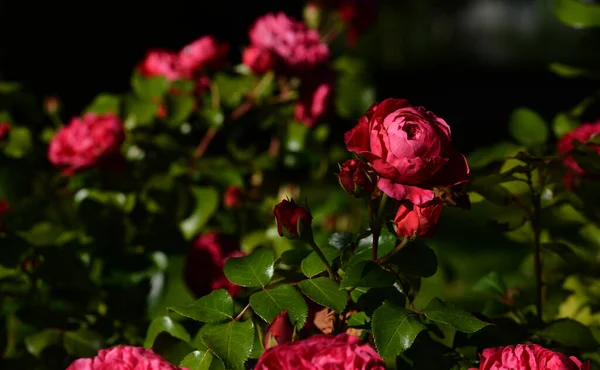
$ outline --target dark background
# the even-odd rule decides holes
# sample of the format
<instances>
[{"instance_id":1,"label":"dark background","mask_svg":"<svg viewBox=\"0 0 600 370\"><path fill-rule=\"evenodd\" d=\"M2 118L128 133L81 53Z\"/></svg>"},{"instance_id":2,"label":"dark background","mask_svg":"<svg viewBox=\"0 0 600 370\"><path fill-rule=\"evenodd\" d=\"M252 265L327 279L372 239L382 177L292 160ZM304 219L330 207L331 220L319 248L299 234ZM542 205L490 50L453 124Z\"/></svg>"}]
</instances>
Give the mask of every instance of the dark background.
<instances>
[{"instance_id":1,"label":"dark background","mask_svg":"<svg viewBox=\"0 0 600 370\"><path fill-rule=\"evenodd\" d=\"M598 88L593 80L559 78L547 70L548 63L554 61L590 66L600 64L598 37L590 31L573 30L559 23L552 14L551 0L526 1L508 0L381 0L379 20L354 52L367 58L379 99L390 97L403 97L418 105L424 105L444 118L452 125L457 144L464 152L506 136L506 122L511 110L518 106L528 106L538 111L549 121L558 111L570 108ZM247 42L247 30L255 18L269 11L281 10L300 19L304 1L192 1L172 0L163 2L121 1L110 0L99 2L0 0L0 76L3 80L20 81L40 95L56 94L63 100L65 116L76 115L96 94L104 91L117 92L127 90L132 69L149 48L177 49L205 34L212 34L232 44L231 60L239 60L239 53Z\"/></svg>"}]
</instances>

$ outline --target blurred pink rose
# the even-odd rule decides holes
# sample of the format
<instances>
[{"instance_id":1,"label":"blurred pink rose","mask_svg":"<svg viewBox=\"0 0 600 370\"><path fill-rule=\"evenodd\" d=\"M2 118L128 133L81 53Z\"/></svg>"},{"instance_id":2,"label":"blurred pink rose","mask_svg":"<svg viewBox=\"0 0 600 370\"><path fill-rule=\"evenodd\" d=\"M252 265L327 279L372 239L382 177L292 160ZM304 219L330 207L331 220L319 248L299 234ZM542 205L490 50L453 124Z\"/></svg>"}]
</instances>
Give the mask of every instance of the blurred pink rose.
<instances>
[{"instance_id":1,"label":"blurred pink rose","mask_svg":"<svg viewBox=\"0 0 600 370\"><path fill-rule=\"evenodd\" d=\"M143 61L137 67L141 75L148 77L162 76L171 81L187 77L179 66L179 62L177 54L169 51L159 50L151 50L146 55Z\"/></svg>"},{"instance_id":2,"label":"blurred pink rose","mask_svg":"<svg viewBox=\"0 0 600 370\"><path fill-rule=\"evenodd\" d=\"M229 50L229 44L227 43L219 44L213 36L204 36L182 48L178 56L178 66L189 75L193 75L196 71L221 65L224 61Z\"/></svg>"},{"instance_id":3,"label":"blurred pink rose","mask_svg":"<svg viewBox=\"0 0 600 370\"><path fill-rule=\"evenodd\" d=\"M570 132L566 134L558 141L557 147L559 154L565 154L574 148L572 142L575 140L584 143L595 134L600 134L600 120L594 123L586 123L582 124ZM575 187L582 177L592 177L583 170L572 156L567 156L563 162L568 169L566 176L565 174L564 182L567 187L571 189ZM600 154L600 145L591 146L596 152Z\"/></svg>"},{"instance_id":4,"label":"blurred pink rose","mask_svg":"<svg viewBox=\"0 0 600 370\"><path fill-rule=\"evenodd\" d=\"M8 136L12 128L10 124L7 122L0 122L0 142L6 139Z\"/></svg>"},{"instance_id":5,"label":"blurred pink rose","mask_svg":"<svg viewBox=\"0 0 600 370\"><path fill-rule=\"evenodd\" d=\"M365 157L379 175L378 186L383 192L394 199L411 201L414 205L421 205L432 200L434 196L433 187L449 186L467 182L469 170L465 157L452 147L450 127L444 120L422 107L412 107L407 100L390 98L372 105L354 128L345 134L345 141L348 150Z\"/></svg>"},{"instance_id":6,"label":"blurred pink rose","mask_svg":"<svg viewBox=\"0 0 600 370\"><path fill-rule=\"evenodd\" d=\"M332 71L326 71L317 73L316 75L308 76L304 79L300 88L300 92L299 99L295 107L294 118L311 128L317 122L328 118L332 112L333 104L334 77Z\"/></svg>"},{"instance_id":7,"label":"blurred pink rose","mask_svg":"<svg viewBox=\"0 0 600 370\"><path fill-rule=\"evenodd\" d=\"M271 13L265 15L257 19L250 29L249 34L252 46L258 47L272 52L279 57L281 62L283 71L291 73L299 73L304 72L326 62L329 57L329 49L327 45L321 41L317 31L307 28L303 22L297 21L289 17L283 13L281 12L275 14Z\"/></svg>"},{"instance_id":8,"label":"blurred pink rose","mask_svg":"<svg viewBox=\"0 0 600 370\"><path fill-rule=\"evenodd\" d=\"M188 254L184 272L184 278L189 288L196 296L200 297L209 294L212 290L225 289L234 297L241 291L242 288L230 282L225 276L223 270L225 263L229 257L239 257L245 255L239 249L239 242L229 236L221 234L217 232L208 232L198 236L195 240Z\"/></svg>"},{"instance_id":9,"label":"blurred pink rose","mask_svg":"<svg viewBox=\"0 0 600 370\"><path fill-rule=\"evenodd\" d=\"M242 55L242 62L254 73L259 75L263 74L273 69L277 60L275 55L268 49L251 45L245 48Z\"/></svg>"},{"instance_id":10,"label":"blurred pink rose","mask_svg":"<svg viewBox=\"0 0 600 370\"><path fill-rule=\"evenodd\" d=\"M513 346L491 348L485 349L480 356L480 369L472 368L469 370L569 370L590 370L590 361L583 363L573 356L569 357L559 352L554 352L536 344L520 344Z\"/></svg>"},{"instance_id":11,"label":"blurred pink rose","mask_svg":"<svg viewBox=\"0 0 600 370\"><path fill-rule=\"evenodd\" d=\"M322 335L316 335L303 340L286 344L281 344L266 350L260 358L254 370L294 370L298 369L315 370L385 370L385 362L372 347L366 344L362 345L357 337L346 334L340 334L336 336Z\"/></svg>"},{"instance_id":12,"label":"blurred pink rose","mask_svg":"<svg viewBox=\"0 0 600 370\"><path fill-rule=\"evenodd\" d=\"M415 205L408 201L402 202L394 219L397 229L398 236L409 238L414 236L421 237L432 237L436 227L443 208L440 198L434 198L433 200L419 206Z\"/></svg>"},{"instance_id":13,"label":"blurred pink rose","mask_svg":"<svg viewBox=\"0 0 600 370\"><path fill-rule=\"evenodd\" d=\"M168 362L162 357L151 350L132 346L118 346L107 349L104 349L99 351L97 356L92 358L83 358L74 361L66 370L187 370L187 368L182 368L174 365Z\"/></svg>"},{"instance_id":14,"label":"blurred pink rose","mask_svg":"<svg viewBox=\"0 0 600 370\"><path fill-rule=\"evenodd\" d=\"M49 145L48 158L55 166L63 168L66 175L88 168L108 168L122 161L121 146L125 139L122 122L114 113L101 114L87 113L82 117L74 117L69 124L62 127L56 132Z\"/></svg>"}]
</instances>

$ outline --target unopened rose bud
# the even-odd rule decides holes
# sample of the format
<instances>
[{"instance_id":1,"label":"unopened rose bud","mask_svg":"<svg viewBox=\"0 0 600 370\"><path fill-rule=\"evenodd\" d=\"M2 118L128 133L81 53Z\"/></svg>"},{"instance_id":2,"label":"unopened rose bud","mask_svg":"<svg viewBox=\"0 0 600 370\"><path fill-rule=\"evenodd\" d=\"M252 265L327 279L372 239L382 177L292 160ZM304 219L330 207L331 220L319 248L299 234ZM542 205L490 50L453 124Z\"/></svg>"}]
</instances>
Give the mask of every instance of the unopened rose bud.
<instances>
[{"instance_id":1,"label":"unopened rose bud","mask_svg":"<svg viewBox=\"0 0 600 370\"><path fill-rule=\"evenodd\" d=\"M438 222L443 206L442 202L438 197L433 200L419 206L407 201L403 202L400 206L395 217L394 222L397 228L397 234L402 237L432 237Z\"/></svg>"},{"instance_id":2,"label":"unopened rose bud","mask_svg":"<svg viewBox=\"0 0 600 370\"><path fill-rule=\"evenodd\" d=\"M8 201L4 200L0 201L0 232L4 231L5 227L5 225L3 219L3 215L9 211L10 207Z\"/></svg>"},{"instance_id":3,"label":"unopened rose bud","mask_svg":"<svg viewBox=\"0 0 600 370\"><path fill-rule=\"evenodd\" d=\"M267 325L266 330L265 339L264 344L266 350L277 345L282 344L288 343L292 341L293 333L293 327L290 322L289 315L287 310L280 313L274 318L272 322Z\"/></svg>"},{"instance_id":4,"label":"unopened rose bud","mask_svg":"<svg viewBox=\"0 0 600 370\"><path fill-rule=\"evenodd\" d=\"M12 128L10 124L7 122L0 122L0 142L4 141L8 136Z\"/></svg>"},{"instance_id":5,"label":"unopened rose bud","mask_svg":"<svg viewBox=\"0 0 600 370\"><path fill-rule=\"evenodd\" d=\"M234 185L230 185L226 190L223 197L223 203L226 208L234 209L239 207L242 203L244 197L244 193L243 189Z\"/></svg>"},{"instance_id":6,"label":"unopened rose bud","mask_svg":"<svg viewBox=\"0 0 600 370\"><path fill-rule=\"evenodd\" d=\"M351 159L343 163L340 167L340 171L338 174L340 184L345 191L357 197L372 193L376 186L377 179L375 171L367 164L359 160Z\"/></svg>"},{"instance_id":7,"label":"unopened rose bud","mask_svg":"<svg viewBox=\"0 0 600 370\"><path fill-rule=\"evenodd\" d=\"M53 96L50 96L45 99L44 104L44 108L47 114L52 115L56 115L58 112L60 108L60 104L59 99Z\"/></svg>"},{"instance_id":8,"label":"unopened rose bud","mask_svg":"<svg viewBox=\"0 0 600 370\"><path fill-rule=\"evenodd\" d=\"M322 10L319 5L313 2L309 2L303 9L303 18L306 24L309 28L316 29L320 26Z\"/></svg>"},{"instance_id":9,"label":"unopened rose bud","mask_svg":"<svg viewBox=\"0 0 600 370\"><path fill-rule=\"evenodd\" d=\"M270 50L263 48L255 46L248 46L244 51L242 57L242 61L254 74L260 75L272 70L275 65L276 61L276 57Z\"/></svg>"},{"instance_id":10,"label":"unopened rose bud","mask_svg":"<svg viewBox=\"0 0 600 370\"><path fill-rule=\"evenodd\" d=\"M277 224L277 229L280 236L284 236L291 239L297 239L312 240L312 216L307 209L295 203L292 198L291 201L283 200L280 203L276 205L273 211Z\"/></svg>"},{"instance_id":11,"label":"unopened rose bud","mask_svg":"<svg viewBox=\"0 0 600 370\"><path fill-rule=\"evenodd\" d=\"M157 118L162 119L166 118L167 116L167 111L166 107L164 103L161 103L158 108L157 113Z\"/></svg>"}]
</instances>

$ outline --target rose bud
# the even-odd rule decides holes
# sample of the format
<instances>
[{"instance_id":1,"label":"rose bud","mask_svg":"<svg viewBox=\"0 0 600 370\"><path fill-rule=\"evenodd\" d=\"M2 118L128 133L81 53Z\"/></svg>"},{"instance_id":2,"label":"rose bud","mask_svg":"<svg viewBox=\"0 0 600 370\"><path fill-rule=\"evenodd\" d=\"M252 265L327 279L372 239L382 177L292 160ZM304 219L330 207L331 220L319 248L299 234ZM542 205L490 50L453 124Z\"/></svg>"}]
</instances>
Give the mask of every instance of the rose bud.
<instances>
[{"instance_id":1,"label":"rose bud","mask_svg":"<svg viewBox=\"0 0 600 370\"><path fill-rule=\"evenodd\" d=\"M266 328L265 341L264 343L265 349L268 349L275 346L279 344L284 344L292 341L293 333L294 329L290 322L289 315L287 310L281 312L274 318L272 322L268 324Z\"/></svg>"},{"instance_id":2,"label":"rose bud","mask_svg":"<svg viewBox=\"0 0 600 370\"><path fill-rule=\"evenodd\" d=\"M276 205L273 211L277 224L277 229L280 236L284 236L291 239L299 239L312 240L312 230L311 226L312 220L312 216L309 211L305 208L296 204L293 199L291 201L283 200L280 203Z\"/></svg>"},{"instance_id":3,"label":"rose bud","mask_svg":"<svg viewBox=\"0 0 600 370\"><path fill-rule=\"evenodd\" d=\"M250 45L244 51L242 55L242 61L254 74L260 75L265 73L272 69L275 65L276 61L276 57L270 50L255 46Z\"/></svg>"},{"instance_id":4,"label":"rose bud","mask_svg":"<svg viewBox=\"0 0 600 370\"><path fill-rule=\"evenodd\" d=\"M208 68L219 67L224 63L229 49L229 43L219 43L213 36L209 35L207 36L203 36L182 48L178 55L178 66L188 75L192 75L199 70L204 70Z\"/></svg>"},{"instance_id":5,"label":"rose bud","mask_svg":"<svg viewBox=\"0 0 600 370\"><path fill-rule=\"evenodd\" d=\"M479 369L473 368L468 370L501 370L508 369L531 370L539 370L543 369L554 370L590 370L590 361L583 362L573 356L568 357L564 354L559 352L555 352L536 344L519 344L515 346L498 347L485 349L480 356L480 364Z\"/></svg>"},{"instance_id":6,"label":"rose bud","mask_svg":"<svg viewBox=\"0 0 600 370\"><path fill-rule=\"evenodd\" d=\"M178 64L178 55L172 52L163 50L151 50L146 55L144 59L138 64L137 69L142 76L149 77L164 76L167 80L172 81L186 77L189 77L181 69Z\"/></svg>"},{"instance_id":7,"label":"rose bud","mask_svg":"<svg viewBox=\"0 0 600 370\"><path fill-rule=\"evenodd\" d=\"M403 202L400 206L394 219L397 229L397 235L405 238L416 237L432 237L443 208L442 202L438 197L433 200L420 206L415 205L408 201Z\"/></svg>"},{"instance_id":8,"label":"rose bud","mask_svg":"<svg viewBox=\"0 0 600 370\"><path fill-rule=\"evenodd\" d=\"M593 123L586 123L582 124L573 130L565 134L559 141L557 145L558 152L561 154L566 154L574 148L573 141L574 140L584 143L594 135L596 134L600 134L600 121ZM569 155L563 159L563 163L567 168L567 172L563 180L567 188L572 189L577 187L582 178L591 178L595 177L586 172L577 162L573 156ZM592 145L591 148L600 154L600 145Z\"/></svg>"},{"instance_id":9,"label":"rose bud","mask_svg":"<svg viewBox=\"0 0 600 370\"><path fill-rule=\"evenodd\" d=\"M10 124L7 122L0 122L0 142L5 140L8 136L12 128Z\"/></svg>"},{"instance_id":10,"label":"rose bud","mask_svg":"<svg viewBox=\"0 0 600 370\"><path fill-rule=\"evenodd\" d=\"M53 96L49 96L51 97L47 97L44 101L44 108L47 114L53 115L57 114L60 108L60 104L59 99Z\"/></svg>"},{"instance_id":11,"label":"rose bud","mask_svg":"<svg viewBox=\"0 0 600 370\"><path fill-rule=\"evenodd\" d=\"M244 193L243 189L234 185L230 185L226 190L223 197L223 203L226 208L234 209L239 207L242 203L244 197Z\"/></svg>"},{"instance_id":12,"label":"rose bud","mask_svg":"<svg viewBox=\"0 0 600 370\"><path fill-rule=\"evenodd\" d=\"M351 159L343 163L340 167L340 171L338 174L338 178L341 186L346 192L357 197L372 193L375 187L377 179L375 171L366 163L359 160Z\"/></svg>"}]
</instances>

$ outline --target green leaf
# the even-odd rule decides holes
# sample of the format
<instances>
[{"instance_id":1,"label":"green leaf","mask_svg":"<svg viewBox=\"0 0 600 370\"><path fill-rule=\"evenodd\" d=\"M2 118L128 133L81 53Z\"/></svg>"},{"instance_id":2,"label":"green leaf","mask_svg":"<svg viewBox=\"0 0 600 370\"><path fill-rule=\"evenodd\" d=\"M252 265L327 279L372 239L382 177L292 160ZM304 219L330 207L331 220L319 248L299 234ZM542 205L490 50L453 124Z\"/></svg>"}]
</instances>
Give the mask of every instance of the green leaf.
<instances>
[{"instance_id":1,"label":"green leaf","mask_svg":"<svg viewBox=\"0 0 600 370\"><path fill-rule=\"evenodd\" d=\"M387 301L374 312L372 320L372 326L375 343L378 351L384 358L394 357L411 347L417 336L421 332L427 328L419 321L417 314L402 307L391 304Z\"/></svg>"},{"instance_id":2,"label":"green leaf","mask_svg":"<svg viewBox=\"0 0 600 370\"><path fill-rule=\"evenodd\" d=\"M336 80L336 87L335 102L336 110L341 117L354 119L364 113L376 99L374 87L369 83L366 71L366 65L364 61L356 57L343 56L339 58L334 62L334 66L338 73Z\"/></svg>"},{"instance_id":3,"label":"green leaf","mask_svg":"<svg viewBox=\"0 0 600 370\"><path fill-rule=\"evenodd\" d=\"M234 318L234 301L227 291L223 289L219 289L214 291L207 295L186 306L179 306L169 307L168 309L188 318L202 322L212 323Z\"/></svg>"},{"instance_id":4,"label":"green leaf","mask_svg":"<svg viewBox=\"0 0 600 370\"><path fill-rule=\"evenodd\" d=\"M132 74L131 84L134 91L137 96L145 100L162 97L167 91L169 87L169 81L163 76L145 77L136 72Z\"/></svg>"},{"instance_id":5,"label":"green leaf","mask_svg":"<svg viewBox=\"0 0 600 370\"><path fill-rule=\"evenodd\" d=\"M280 258L281 262L289 266L297 266L301 265L302 261L309 256L313 252L311 248L305 247L295 247L295 248L287 250L283 252ZM266 238L265 232L261 231L261 238Z\"/></svg>"},{"instance_id":6,"label":"green leaf","mask_svg":"<svg viewBox=\"0 0 600 370\"><path fill-rule=\"evenodd\" d=\"M336 232L331 235L328 241L329 245L341 251L342 250L348 246L353 242L354 236L352 233L346 232Z\"/></svg>"},{"instance_id":7,"label":"green leaf","mask_svg":"<svg viewBox=\"0 0 600 370\"><path fill-rule=\"evenodd\" d=\"M264 288L273 278L274 270L275 255L271 249L264 248L260 248L255 250L250 254L246 256L237 258L232 258L228 259L225 265L224 270L225 275L231 282L244 287L260 287Z\"/></svg>"},{"instance_id":8,"label":"green leaf","mask_svg":"<svg viewBox=\"0 0 600 370\"><path fill-rule=\"evenodd\" d=\"M351 315L348 320L348 326L353 327L358 327L362 328L366 326L370 323L370 319L365 312L358 312L356 313Z\"/></svg>"},{"instance_id":9,"label":"green leaf","mask_svg":"<svg viewBox=\"0 0 600 370\"><path fill-rule=\"evenodd\" d=\"M234 108L240 105L244 96L252 90L257 81L256 77L252 75L242 76L231 76L224 73L217 73L212 81L216 86L221 100L224 105L231 108Z\"/></svg>"},{"instance_id":10,"label":"green leaf","mask_svg":"<svg viewBox=\"0 0 600 370\"><path fill-rule=\"evenodd\" d=\"M393 285L396 279L396 275L392 272L383 269L380 265L373 261L360 261L349 267L341 281L340 286L341 289L345 288L364 287L384 287Z\"/></svg>"},{"instance_id":11,"label":"green leaf","mask_svg":"<svg viewBox=\"0 0 600 370\"><path fill-rule=\"evenodd\" d=\"M399 267L399 272L415 277L428 277L432 276L437 272L438 262L435 252L428 246L420 242L412 242L403 247L389 262L395 264Z\"/></svg>"},{"instance_id":12,"label":"green leaf","mask_svg":"<svg viewBox=\"0 0 600 370\"><path fill-rule=\"evenodd\" d=\"M293 152L299 152L303 150L305 146L306 139L308 135L309 131L309 127L299 122L291 122L288 126L288 131L284 141L286 150Z\"/></svg>"},{"instance_id":13,"label":"green leaf","mask_svg":"<svg viewBox=\"0 0 600 370\"><path fill-rule=\"evenodd\" d=\"M8 142L4 149L5 154L12 157L17 158L21 158L25 156L32 150L33 146L33 141L31 133L29 129L25 127L21 126L13 126L8 137Z\"/></svg>"},{"instance_id":14,"label":"green leaf","mask_svg":"<svg viewBox=\"0 0 600 370\"><path fill-rule=\"evenodd\" d=\"M190 370L210 370L214 358L210 351L203 351L197 350L187 355L178 366L184 367Z\"/></svg>"},{"instance_id":15,"label":"green leaf","mask_svg":"<svg viewBox=\"0 0 600 370\"><path fill-rule=\"evenodd\" d=\"M552 127L555 134L557 138L560 138L577 127L579 124L579 122L567 114L563 113L558 113L555 117L552 123Z\"/></svg>"},{"instance_id":16,"label":"green leaf","mask_svg":"<svg viewBox=\"0 0 600 370\"><path fill-rule=\"evenodd\" d=\"M81 329L76 331L67 331L64 333L63 340L64 346L66 350L70 355L78 357L94 357L100 349L104 346L103 336L96 332L84 329Z\"/></svg>"},{"instance_id":17,"label":"green leaf","mask_svg":"<svg viewBox=\"0 0 600 370\"><path fill-rule=\"evenodd\" d=\"M549 66L549 70L560 76L565 78L588 77L595 77L594 73L586 69L571 66L560 63L552 62Z\"/></svg>"},{"instance_id":18,"label":"green leaf","mask_svg":"<svg viewBox=\"0 0 600 370\"><path fill-rule=\"evenodd\" d=\"M225 119L224 114L222 110L218 108L214 108L210 106L207 106L201 109L201 114L210 126L219 128L223 126Z\"/></svg>"},{"instance_id":19,"label":"green leaf","mask_svg":"<svg viewBox=\"0 0 600 370\"><path fill-rule=\"evenodd\" d=\"M577 0L556 0L554 3L554 13L562 23L575 28L600 27L600 6L587 3Z\"/></svg>"},{"instance_id":20,"label":"green leaf","mask_svg":"<svg viewBox=\"0 0 600 370\"><path fill-rule=\"evenodd\" d=\"M470 168L475 169L483 168L492 163L503 161L508 157L514 155L520 151L522 147L512 142L502 141L488 147L476 149L467 156L467 160Z\"/></svg>"},{"instance_id":21,"label":"green leaf","mask_svg":"<svg viewBox=\"0 0 600 370\"><path fill-rule=\"evenodd\" d=\"M220 199L218 191L214 188L210 187L193 187L191 191L195 200L196 204L195 208L190 216L180 222L179 227L185 239L190 240L194 237L201 231L202 227L206 224L217 209L219 205Z\"/></svg>"},{"instance_id":22,"label":"green leaf","mask_svg":"<svg viewBox=\"0 0 600 370\"><path fill-rule=\"evenodd\" d=\"M325 265L316 253L314 251L306 257L301 264L301 268L304 275L310 278L323 272L326 271ZM336 258L340 256L340 251L334 248L330 247L325 247L321 249L321 250L325 256L330 265L331 265Z\"/></svg>"},{"instance_id":23,"label":"green leaf","mask_svg":"<svg viewBox=\"0 0 600 370\"><path fill-rule=\"evenodd\" d=\"M100 114L111 113L119 114L121 105L121 99L118 95L110 94L98 94L94 99L84 110L84 112L92 112Z\"/></svg>"},{"instance_id":24,"label":"green leaf","mask_svg":"<svg viewBox=\"0 0 600 370\"><path fill-rule=\"evenodd\" d=\"M444 302L438 298L433 298L423 312L428 319L433 321L447 324L464 333L473 333L489 325L489 324L478 319L465 310L448 303Z\"/></svg>"},{"instance_id":25,"label":"green leaf","mask_svg":"<svg viewBox=\"0 0 600 370\"><path fill-rule=\"evenodd\" d=\"M476 282L472 288L475 292L489 293L500 296L504 295L506 291L506 286L502 278L499 273L495 271L491 271L491 272L484 276Z\"/></svg>"},{"instance_id":26,"label":"green leaf","mask_svg":"<svg viewBox=\"0 0 600 370\"><path fill-rule=\"evenodd\" d=\"M254 338L254 342L251 353L250 354L250 359L259 359L264 351L265 351L264 344L264 339L261 332L260 328L256 327L256 332Z\"/></svg>"},{"instance_id":27,"label":"green leaf","mask_svg":"<svg viewBox=\"0 0 600 370\"><path fill-rule=\"evenodd\" d=\"M169 124L174 125L179 124L186 121L192 113L196 105L196 101L194 97L189 95L169 95L166 99L167 120Z\"/></svg>"},{"instance_id":28,"label":"green leaf","mask_svg":"<svg viewBox=\"0 0 600 370\"><path fill-rule=\"evenodd\" d=\"M550 243L542 243L541 246L542 250L548 251L554 253L560 257L566 262L573 266L575 266L579 261L579 259L572 249L567 244L556 242L552 242Z\"/></svg>"},{"instance_id":29,"label":"green leaf","mask_svg":"<svg viewBox=\"0 0 600 370\"><path fill-rule=\"evenodd\" d=\"M151 322L147 331L143 346L146 348L151 348L159 334L164 332L172 336L185 342L189 342L191 339L189 334L183 326L179 323L174 321L168 316L163 316L155 319Z\"/></svg>"},{"instance_id":30,"label":"green leaf","mask_svg":"<svg viewBox=\"0 0 600 370\"><path fill-rule=\"evenodd\" d=\"M533 110L526 108L517 108L512 114L509 123L509 133L520 143L529 147L545 143L548 138L548 126L541 116Z\"/></svg>"},{"instance_id":31,"label":"green leaf","mask_svg":"<svg viewBox=\"0 0 600 370\"><path fill-rule=\"evenodd\" d=\"M289 314L292 323L297 323L298 327L303 327L306 321L308 313L308 307L305 300L295 288L288 284L280 285L273 289L268 289L257 292L250 296L250 304L255 313L267 322L271 322L280 312L287 310Z\"/></svg>"},{"instance_id":32,"label":"green leaf","mask_svg":"<svg viewBox=\"0 0 600 370\"><path fill-rule=\"evenodd\" d=\"M125 115L130 123L126 122L126 128L131 129L140 126L148 125L153 122L158 113L160 104L157 102L149 100L144 100L138 97L131 95L125 96Z\"/></svg>"},{"instance_id":33,"label":"green leaf","mask_svg":"<svg viewBox=\"0 0 600 370\"><path fill-rule=\"evenodd\" d=\"M26 337L24 341L27 351L34 356L39 357L42 351L46 348L50 346L57 345L61 345L62 340L62 336L60 332L56 329L45 329L45 330L35 333Z\"/></svg>"},{"instance_id":34,"label":"green leaf","mask_svg":"<svg viewBox=\"0 0 600 370\"><path fill-rule=\"evenodd\" d=\"M217 356L225 363L226 367L231 368L242 366L249 357L253 346L255 330L252 320L248 320L244 322L233 321L225 324L220 324L212 325L203 331L201 338L203 343Z\"/></svg>"},{"instance_id":35,"label":"green leaf","mask_svg":"<svg viewBox=\"0 0 600 370\"><path fill-rule=\"evenodd\" d=\"M580 348L581 349L594 349L598 347L598 343L591 332L590 328L577 321L570 319L562 319L551 323L542 330L537 332L537 334L547 339L557 342L563 346Z\"/></svg>"},{"instance_id":36,"label":"green leaf","mask_svg":"<svg viewBox=\"0 0 600 370\"><path fill-rule=\"evenodd\" d=\"M511 203L513 196L507 188L498 182L501 181L500 175L491 175L485 177L477 178L470 184L470 190L477 192L486 199L491 202L498 205L505 206Z\"/></svg>"},{"instance_id":37,"label":"green leaf","mask_svg":"<svg viewBox=\"0 0 600 370\"><path fill-rule=\"evenodd\" d=\"M299 283L299 287L308 298L319 304L330 308L338 313L342 313L347 305L348 295L345 290L340 290L338 283L335 282L326 277L321 277L317 278L304 280Z\"/></svg>"}]
</instances>

